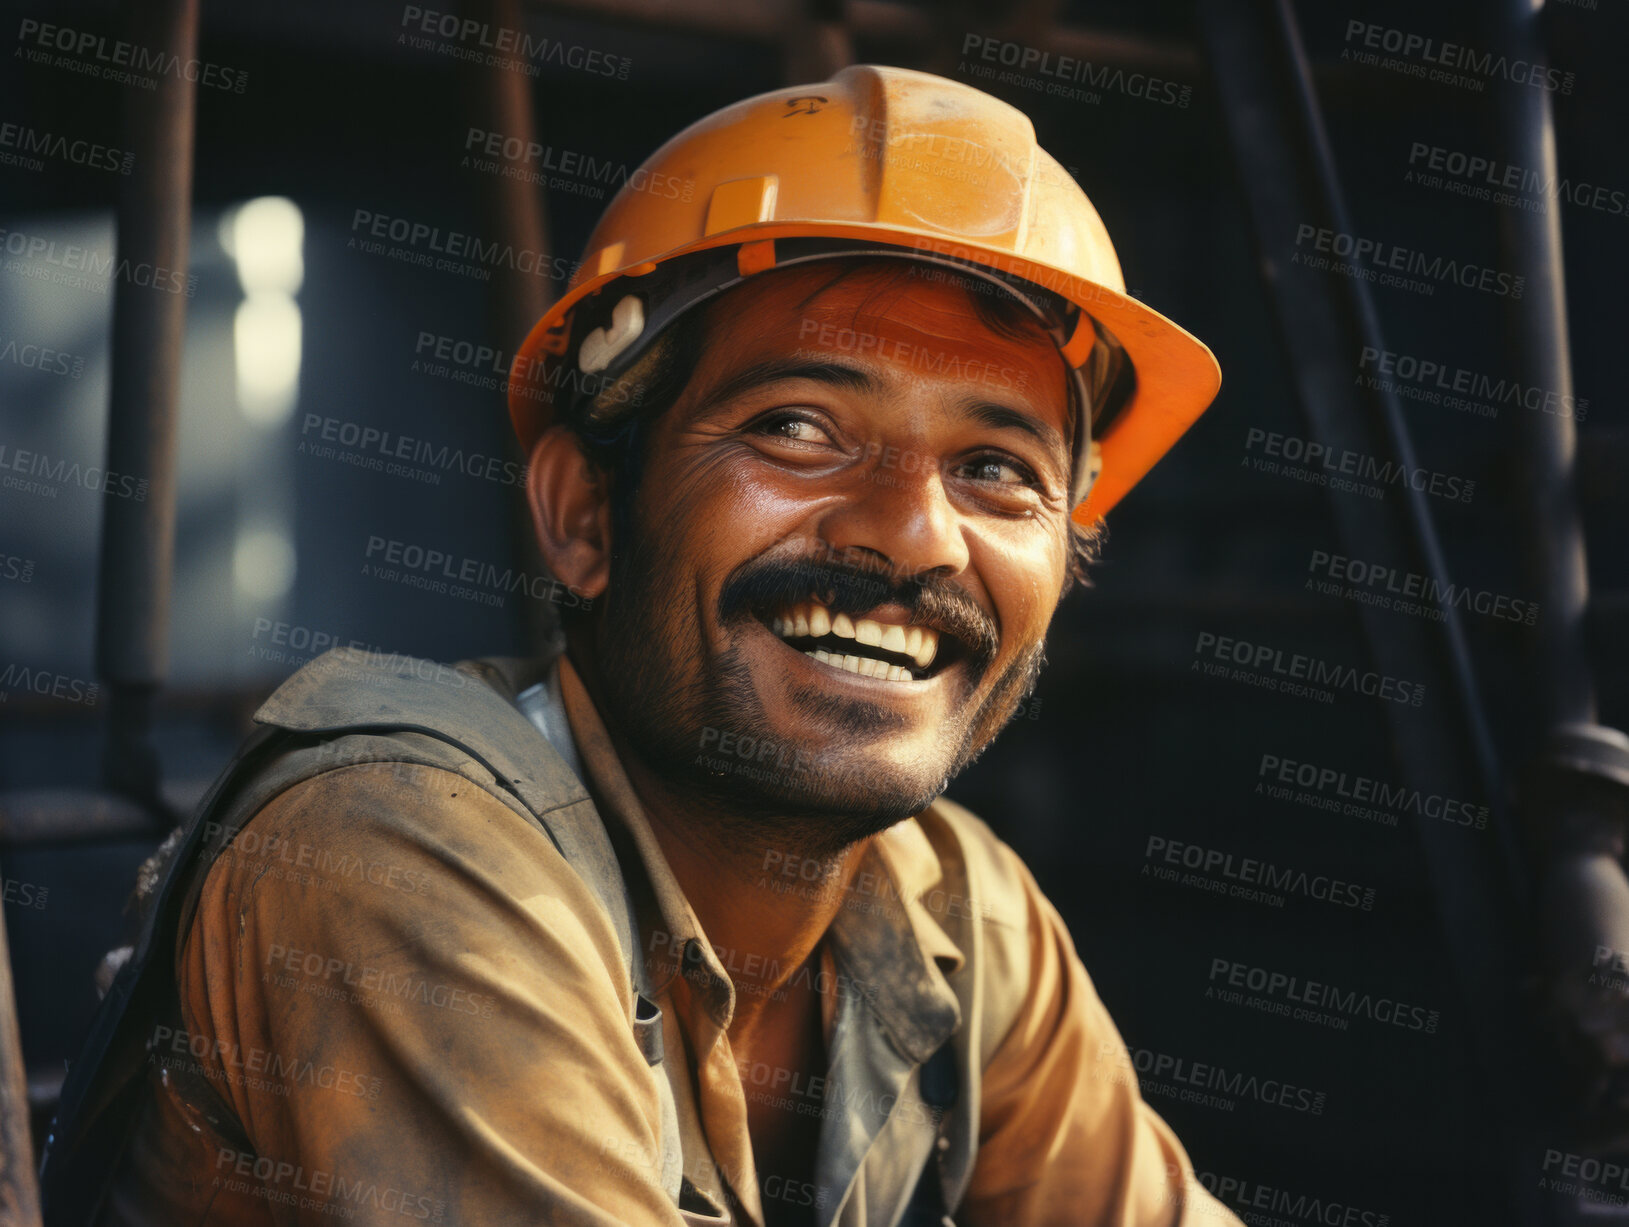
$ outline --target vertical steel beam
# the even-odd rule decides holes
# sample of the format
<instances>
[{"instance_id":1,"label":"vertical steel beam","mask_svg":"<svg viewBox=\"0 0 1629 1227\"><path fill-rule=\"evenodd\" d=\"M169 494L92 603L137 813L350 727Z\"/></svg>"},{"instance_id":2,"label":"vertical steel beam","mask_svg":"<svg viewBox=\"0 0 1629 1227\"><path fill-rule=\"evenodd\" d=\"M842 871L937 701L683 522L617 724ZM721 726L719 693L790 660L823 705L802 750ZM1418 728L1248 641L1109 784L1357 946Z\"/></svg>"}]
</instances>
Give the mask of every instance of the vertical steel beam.
<instances>
[{"instance_id":1,"label":"vertical steel beam","mask_svg":"<svg viewBox=\"0 0 1629 1227\"><path fill-rule=\"evenodd\" d=\"M471 63L461 73L465 112L471 126L531 143L536 132L530 76L505 66ZM551 247L545 186L497 174L479 190L476 206L488 239L500 238L520 250L530 250L546 256ZM511 267L494 269L486 304L495 347L512 354L556 296L548 278ZM550 602L523 600L516 603L514 629L527 651L537 651L558 632L558 613ZM532 574L543 569L526 499L513 500L509 527L516 567ZM492 28L524 29L525 15L518 0L464 0L462 12ZM508 411L502 394L493 397L492 411L502 417ZM552 267L547 260L539 260L539 268Z\"/></svg>"},{"instance_id":2,"label":"vertical steel beam","mask_svg":"<svg viewBox=\"0 0 1629 1227\"><path fill-rule=\"evenodd\" d=\"M1524 563L1541 611L1534 633L1529 692L1535 697L1533 738L1537 739L1559 724L1594 721L1597 703L1583 634L1588 591L1584 537L1575 491L1576 431L1570 415L1518 411L1516 434ZM1561 196L1548 200L1544 212L1501 208L1501 243L1512 266L1520 268L1527 277L1523 298L1509 304L1507 342L1511 361L1525 383L1566 398L1573 394L1562 243ZM1559 183L1551 91L1530 87L1500 91L1500 128L1507 164L1530 168L1543 183ZM1540 24L1542 0L1501 0L1495 7L1497 39L1508 54L1540 67L1547 62Z\"/></svg>"},{"instance_id":3,"label":"vertical steel beam","mask_svg":"<svg viewBox=\"0 0 1629 1227\"><path fill-rule=\"evenodd\" d=\"M103 767L103 784L151 807L158 806L159 762L150 737L152 701L167 672L167 641L176 511L176 423L187 299L172 278L155 276L145 287L128 276L115 279L107 469L147 481L145 499L105 497L99 572L96 662L110 699ZM123 266L170 270L184 283L187 268L194 139L195 85L185 74L163 73L154 91L126 89L124 100L127 147L135 153L132 173L122 181L117 214L117 255ZM177 56L184 63L196 57L198 0L139 0L131 6L131 40L140 46Z\"/></svg>"}]
</instances>

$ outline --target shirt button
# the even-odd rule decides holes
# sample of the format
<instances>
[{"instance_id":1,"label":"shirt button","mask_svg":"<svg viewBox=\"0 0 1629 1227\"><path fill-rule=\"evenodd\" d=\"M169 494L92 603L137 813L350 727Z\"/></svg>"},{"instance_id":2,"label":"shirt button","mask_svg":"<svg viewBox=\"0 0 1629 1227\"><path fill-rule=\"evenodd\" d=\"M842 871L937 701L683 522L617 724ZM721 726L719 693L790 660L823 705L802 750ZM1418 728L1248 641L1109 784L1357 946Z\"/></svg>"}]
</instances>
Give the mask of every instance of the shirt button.
<instances>
[{"instance_id":1,"label":"shirt button","mask_svg":"<svg viewBox=\"0 0 1629 1227\"><path fill-rule=\"evenodd\" d=\"M936 1147L941 1153L949 1150L951 1146L951 1142L948 1137L941 1135L936 1142Z\"/></svg>"}]
</instances>

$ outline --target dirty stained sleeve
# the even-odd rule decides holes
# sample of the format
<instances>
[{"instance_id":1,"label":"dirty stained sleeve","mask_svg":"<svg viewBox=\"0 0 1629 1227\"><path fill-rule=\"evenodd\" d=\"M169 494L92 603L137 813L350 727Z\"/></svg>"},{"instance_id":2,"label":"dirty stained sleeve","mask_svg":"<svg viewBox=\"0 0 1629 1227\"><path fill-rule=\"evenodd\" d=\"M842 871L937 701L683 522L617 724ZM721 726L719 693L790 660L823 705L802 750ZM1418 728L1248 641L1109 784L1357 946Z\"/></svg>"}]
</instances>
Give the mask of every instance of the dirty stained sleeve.
<instances>
[{"instance_id":1,"label":"dirty stained sleeve","mask_svg":"<svg viewBox=\"0 0 1629 1227\"><path fill-rule=\"evenodd\" d=\"M1024 999L1015 1020L983 1074L979 1151L971 1185L956 1222L971 1227L1240 1227L1239 1220L1197 1183L1187 1154L1171 1129L1142 1098L1128 1050L1077 955L1065 925L1015 854L1003 846L998 853L1021 882L1026 902L1025 953L1014 952L1013 964L1024 967Z\"/></svg>"},{"instance_id":2,"label":"dirty stained sleeve","mask_svg":"<svg viewBox=\"0 0 1629 1227\"><path fill-rule=\"evenodd\" d=\"M682 1221L658 1183L659 1107L653 1073L634 1044L629 1022L629 989L610 919L535 823L457 773L416 765L377 763L333 769L286 791L261 811L211 870L180 959L183 1022L215 1055L221 1092L242 1124L273 1220L290 1224L441 1222L677 1227ZM228 1143L216 1168L230 1177L246 1168Z\"/></svg>"}]
</instances>

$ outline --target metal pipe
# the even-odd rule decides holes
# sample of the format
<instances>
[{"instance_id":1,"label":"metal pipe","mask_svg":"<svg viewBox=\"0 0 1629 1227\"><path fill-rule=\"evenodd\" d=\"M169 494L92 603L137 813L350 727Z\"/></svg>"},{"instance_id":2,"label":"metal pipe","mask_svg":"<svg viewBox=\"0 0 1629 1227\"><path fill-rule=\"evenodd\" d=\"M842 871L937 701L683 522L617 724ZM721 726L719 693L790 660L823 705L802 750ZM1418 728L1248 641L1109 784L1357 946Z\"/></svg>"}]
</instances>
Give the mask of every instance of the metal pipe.
<instances>
[{"instance_id":1,"label":"metal pipe","mask_svg":"<svg viewBox=\"0 0 1629 1227\"><path fill-rule=\"evenodd\" d=\"M1438 622L1406 624L1365 604L1358 615L1376 670L1426 685L1426 705L1384 704L1395 759L1406 783L1428 794L1480 796L1490 810L1489 840L1474 840L1437 822L1417 829L1457 983L1471 1011L1470 1037L1483 1078L1495 1087L1492 1169L1508 1175L1493 1204L1516 1210L1520 1221L1541 1222L1548 1211L1527 1175L1538 1161L1545 1112L1536 1031L1520 990L1522 973L1531 962L1530 891L1458 610L1438 596ZM1363 348L1385 349L1367 282L1292 267L1284 251L1304 225L1351 233L1340 183L1289 0L1203 0L1201 26L1261 249L1266 282L1303 412L1319 442L1413 469L1417 464L1399 401L1390 391L1355 387L1351 365ZM1434 580L1442 593L1449 572L1424 494L1410 485L1378 505L1331 492L1331 509L1343 550L1355 558L1394 560Z\"/></svg>"},{"instance_id":2,"label":"metal pipe","mask_svg":"<svg viewBox=\"0 0 1629 1227\"><path fill-rule=\"evenodd\" d=\"M467 64L462 76L465 109L472 127L503 134L530 144L536 129L529 76L501 65ZM475 201L484 231L520 249L546 256L550 248L546 187L507 176L488 176ZM512 268L495 268L486 299L489 326L497 339L494 347L512 353L555 297L549 279ZM550 602L517 601L515 631L528 651L535 651L559 633L558 613ZM543 568L525 500L517 499L511 504L510 527L515 565L522 570L535 573ZM516 0L466 0L462 8L469 17L497 28L523 29L525 16ZM538 259L539 269L551 267L547 259ZM500 397L494 411L504 411Z\"/></svg>"},{"instance_id":3,"label":"metal pipe","mask_svg":"<svg viewBox=\"0 0 1629 1227\"><path fill-rule=\"evenodd\" d=\"M1531 646L1529 692L1536 696L1534 738L1561 724L1594 721L1597 702L1583 633L1588 591L1584 536L1575 491L1576 431L1571 415L1519 412L1515 426L1524 563L1541 611ZM1541 213L1523 209L1501 209L1500 239L1507 259L1527 277L1522 298L1508 304L1508 352L1524 383L1557 395L1560 405L1572 404L1573 391L1562 245L1561 197L1556 197ZM1499 111L1506 164L1530 168L1541 183L1559 183L1552 99L1549 89L1529 88L1502 90ZM1498 9L1501 28L1497 33L1508 53L1538 67L1547 63L1540 27L1540 5L1531 0L1504 0Z\"/></svg>"},{"instance_id":4,"label":"metal pipe","mask_svg":"<svg viewBox=\"0 0 1629 1227\"><path fill-rule=\"evenodd\" d=\"M167 643L176 505L176 419L185 318L196 85L183 73L165 73L153 91L127 89L124 101L127 147L135 153L132 173L123 180L118 205L117 248L122 267L159 269L146 286L127 276L115 280L107 469L147 481L145 499L109 497L105 500L98 586L96 664L111 699L102 767L105 785L155 809L159 809L159 761L150 739L152 703L167 671ZM176 56L184 63L196 57L198 0L145 0L131 7L131 41Z\"/></svg>"},{"instance_id":5,"label":"metal pipe","mask_svg":"<svg viewBox=\"0 0 1629 1227\"><path fill-rule=\"evenodd\" d=\"M976 34L1017 40L1053 54L1184 81L1194 80L1199 71L1199 56L1190 45L1133 34L1106 34L1096 30L1060 28L1052 22L1039 29L1030 18L1035 4L1027 0L1017 25L1010 29L971 0L946 0L933 6L916 7L887 0L831 0L820 7L839 10L824 20L840 23L849 38L896 45L895 50L908 48L941 71L953 74L963 41ZM668 0L529 0L529 9L625 28L641 27L768 44L784 43L788 27L797 21L808 0L689 0L681 5Z\"/></svg>"},{"instance_id":6,"label":"metal pipe","mask_svg":"<svg viewBox=\"0 0 1629 1227\"><path fill-rule=\"evenodd\" d=\"M1623 1003L1621 965L1629 950L1629 879L1623 867L1629 843L1629 737L1596 723L1596 696L1585 635L1589 596L1585 540L1577 495L1575 422L1570 412L1518 411L1511 430L1524 570L1541 612L1527 658L1525 742L1545 747L1521 794L1523 817L1542 855L1537 884L1545 1009L1571 1070L1569 1084L1580 1145L1607 1153L1619 1152L1629 1138L1629 1011ZM1555 193L1541 210L1501 209L1500 239L1505 262L1525 275L1524 296L1505 313L1507 353L1523 384L1544 390L1548 404L1575 405L1562 248L1562 195ZM1531 87L1502 91L1499 108L1501 155L1506 164L1528 167L1541 184L1560 183L1552 91ZM1542 4L1529 0L1504 0L1496 9L1493 39L1503 53L1531 64L1535 79L1552 82L1541 24Z\"/></svg>"}]
</instances>

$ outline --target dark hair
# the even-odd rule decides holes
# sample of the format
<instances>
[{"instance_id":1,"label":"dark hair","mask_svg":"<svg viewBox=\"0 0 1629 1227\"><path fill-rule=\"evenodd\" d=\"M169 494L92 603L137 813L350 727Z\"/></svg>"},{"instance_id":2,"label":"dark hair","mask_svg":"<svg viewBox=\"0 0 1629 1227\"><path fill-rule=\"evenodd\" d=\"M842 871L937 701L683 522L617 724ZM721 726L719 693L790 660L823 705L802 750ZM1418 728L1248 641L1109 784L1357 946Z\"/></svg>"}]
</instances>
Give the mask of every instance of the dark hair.
<instances>
[{"instance_id":1,"label":"dark hair","mask_svg":"<svg viewBox=\"0 0 1629 1227\"><path fill-rule=\"evenodd\" d=\"M651 423L675 404L692 379L706 344L710 311L730 296L726 294L681 314L625 373L605 383L583 410L569 416L569 424L585 457L610 479L613 543L628 542L633 526L633 506L644 467L646 437ZM859 269L886 267L891 274L874 292L880 296L907 280L933 281L964 291L980 323L996 335L1016 341L1044 335L1041 324L1027 306L992 283L942 266L880 258L832 260L831 276L806 296L805 304ZM1101 521L1087 529L1070 523L1065 593L1076 583L1091 584L1086 570L1097 561L1104 533Z\"/></svg>"}]
</instances>

